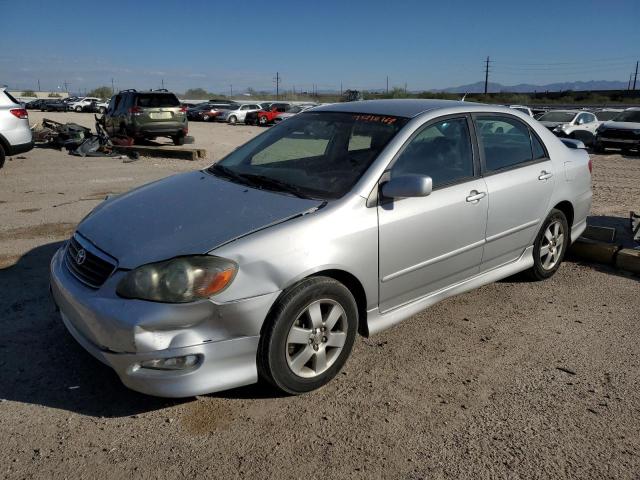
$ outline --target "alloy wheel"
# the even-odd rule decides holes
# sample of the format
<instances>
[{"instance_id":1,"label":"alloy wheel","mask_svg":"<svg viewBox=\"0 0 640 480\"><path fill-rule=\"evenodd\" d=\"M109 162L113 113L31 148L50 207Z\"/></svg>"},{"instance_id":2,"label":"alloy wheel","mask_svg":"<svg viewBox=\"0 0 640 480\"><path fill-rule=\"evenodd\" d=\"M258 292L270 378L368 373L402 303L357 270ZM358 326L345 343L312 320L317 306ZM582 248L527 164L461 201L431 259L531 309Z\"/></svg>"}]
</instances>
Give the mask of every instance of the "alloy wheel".
<instances>
[{"instance_id":1,"label":"alloy wheel","mask_svg":"<svg viewBox=\"0 0 640 480\"><path fill-rule=\"evenodd\" d=\"M347 339L347 325L346 314L342 306L333 299L322 299L313 302L303 309L291 326L287 339L286 348L286 358L288 366L295 375L306 378L313 378L325 372L338 359Z\"/></svg>"},{"instance_id":2,"label":"alloy wheel","mask_svg":"<svg viewBox=\"0 0 640 480\"><path fill-rule=\"evenodd\" d=\"M546 270L550 270L554 268L559 261L563 252L564 240L565 237L562 223L556 219L548 225L544 233L540 247L540 259L542 267Z\"/></svg>"}]
</instances>

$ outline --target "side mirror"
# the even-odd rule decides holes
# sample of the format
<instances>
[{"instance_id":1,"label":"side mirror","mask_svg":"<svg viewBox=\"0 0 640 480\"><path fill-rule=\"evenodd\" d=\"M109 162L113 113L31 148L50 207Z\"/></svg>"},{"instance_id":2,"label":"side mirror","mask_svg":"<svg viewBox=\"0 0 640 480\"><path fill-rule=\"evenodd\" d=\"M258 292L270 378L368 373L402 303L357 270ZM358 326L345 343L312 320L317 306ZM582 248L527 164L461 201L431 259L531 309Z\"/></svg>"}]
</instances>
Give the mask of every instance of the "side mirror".
<instances>
[{"instance_id":1,"label":"side mirror","mask_svg":"<svg viewBox=\"0 0 640 480\"><path fill-rule=\"evenodd\" d=\"M383 184L381 189L383 197L392 198L425 197L432 193L432 178L425 175L404 175L392 178L387 182Z\"/></svg>"}]
</instances>

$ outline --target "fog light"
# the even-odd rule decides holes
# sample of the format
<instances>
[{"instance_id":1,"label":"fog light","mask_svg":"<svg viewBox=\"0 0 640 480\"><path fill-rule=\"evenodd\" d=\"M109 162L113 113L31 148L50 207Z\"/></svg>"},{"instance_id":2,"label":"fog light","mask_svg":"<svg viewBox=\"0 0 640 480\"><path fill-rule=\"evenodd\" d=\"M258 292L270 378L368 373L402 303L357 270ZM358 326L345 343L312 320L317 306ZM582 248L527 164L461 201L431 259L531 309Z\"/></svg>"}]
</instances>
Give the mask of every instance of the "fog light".
<instances>
[{"instance_id":1,"label":"fog light","mask_svg":"<svg viewBox=\"0 0 640 480\"><path fill-rule=\"evenodd\" d=\"M187 355L185 356L149 360L141 362L140 367L144 368L160 370L181 370L193 368L199 364L201 360L201 355Z\"/></svg>"}]
</instances>

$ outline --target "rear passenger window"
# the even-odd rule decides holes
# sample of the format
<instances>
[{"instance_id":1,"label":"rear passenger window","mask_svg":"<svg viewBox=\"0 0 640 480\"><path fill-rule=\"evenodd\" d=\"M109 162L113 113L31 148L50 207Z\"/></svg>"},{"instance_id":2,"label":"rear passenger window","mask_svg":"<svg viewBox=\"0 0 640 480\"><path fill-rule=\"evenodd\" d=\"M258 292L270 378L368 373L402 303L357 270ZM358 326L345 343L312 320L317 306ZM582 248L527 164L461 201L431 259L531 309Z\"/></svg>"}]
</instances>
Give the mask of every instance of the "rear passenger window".
<instances>
[{"instance_id":1,"label":"rear passenger window","mask_svg":"<svg viewBox=\"0 0 640 480\"><path fill-rule=\"evenodd\" d=\"M536 160L548 157L547 156L546 152L539 139L531 132L532 147L533 155L533 159Z\"/></svg>"},{"instance_id":2,"label":"rear passenger window","mask_svg":"<svg viewBox=\"0 0 640 480\"><path fill-rule=\"evenodd\" d=\"M532 150L531 138L529 128L521 122L512 118L488 116L476 117L476 127L484 155L486 170L491 171L496 171L516 166L520 164L532 161L534 157Z\"/></svg>"},{"instance_id":3,"label":"rear passenger window","mask_svg":"<svg viewBox=\"0 0 640 480\"><path fill-rule=\"evenodd\" d=\"M397 159L391 170L391 176L410 175L426 175L431 177L434 187L455 183L473 176L473 157L468 126L465 117L441 121L423 128L410 142Z\"/></svg>"}]
</instances>

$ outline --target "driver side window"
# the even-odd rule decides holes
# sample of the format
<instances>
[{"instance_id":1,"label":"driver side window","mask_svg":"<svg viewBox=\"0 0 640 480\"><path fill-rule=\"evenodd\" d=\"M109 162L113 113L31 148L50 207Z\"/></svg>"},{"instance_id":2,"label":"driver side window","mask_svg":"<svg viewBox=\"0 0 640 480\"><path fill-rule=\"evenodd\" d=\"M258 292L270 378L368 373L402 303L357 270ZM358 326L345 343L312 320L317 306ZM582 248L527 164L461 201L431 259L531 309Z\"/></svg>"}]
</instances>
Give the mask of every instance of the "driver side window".
<instances>
[{"instance_id":1,"label":"driver side window","mask_svg":"<svg viewBox=\"0 0 640 480\"><path fill-rule=\"evenodd\" d=\"M426 175L432 178L434 188L445 185L455 183L473 177L473 157L470 136L466 118L455 118L441 121L424 127L408 144L397 159L391 170L391 177L406 175Z\"/></svg>"}]
</instances>

